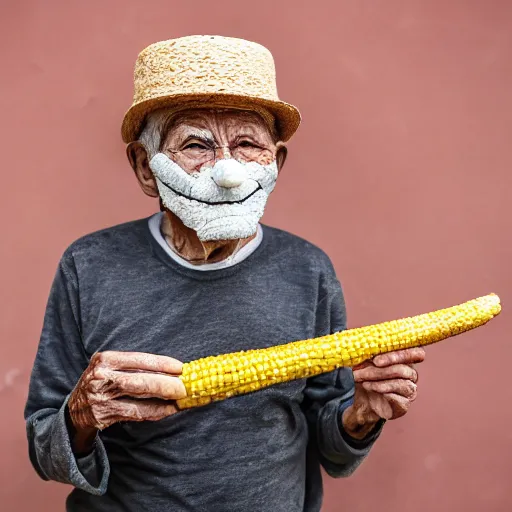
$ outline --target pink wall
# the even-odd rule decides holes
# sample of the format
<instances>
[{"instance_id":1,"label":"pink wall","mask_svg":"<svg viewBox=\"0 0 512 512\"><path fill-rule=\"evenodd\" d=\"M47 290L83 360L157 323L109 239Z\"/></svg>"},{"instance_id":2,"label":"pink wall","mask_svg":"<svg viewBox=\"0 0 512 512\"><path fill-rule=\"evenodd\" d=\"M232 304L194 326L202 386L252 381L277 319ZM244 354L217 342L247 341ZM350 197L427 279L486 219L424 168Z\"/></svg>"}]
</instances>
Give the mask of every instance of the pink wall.
<instances>
[{"instance_id":1,"label":"pink wall","mask_svg":"<svg viewBox=\"0 0 512 512\"><path fill-rule=\"evenodd\" d=\"M231 1L202 2L136 1L1 1L0 8L2 185L1 320L0 394L1 414L0 509L8 511L62 511L67 487L38 480L28 461L22 412L48 291L59 256L69 243L86 232L152 213L156 205L141 194L126 162L119 132L122 115L130 103L132 70L137 52L152 41L199 33L229 35L255 40L268 46L276 56L280 96L300 107L305 122L290 146L290 157L264 221L309 238L330 253L345 288L351 327L447 306L493 291L501 295L505 312L488 326L431 349L421 371L420 397L407 418L389 424L369 459L350 480L326 480L325 510L417 512L495 512L512 510L512 458L510 361L512 356L510 335L512 180L512 3L505 0L374 0L310 2L259 0L252 5Z\"/></svg>"}]
</instances>

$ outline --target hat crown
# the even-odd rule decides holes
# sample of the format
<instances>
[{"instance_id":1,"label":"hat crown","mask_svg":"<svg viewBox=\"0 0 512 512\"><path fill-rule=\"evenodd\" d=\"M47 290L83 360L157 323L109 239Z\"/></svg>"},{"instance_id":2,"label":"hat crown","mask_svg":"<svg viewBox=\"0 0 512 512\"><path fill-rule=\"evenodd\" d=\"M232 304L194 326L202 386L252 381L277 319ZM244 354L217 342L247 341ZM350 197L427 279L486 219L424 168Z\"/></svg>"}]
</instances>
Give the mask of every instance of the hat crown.
<instances>
[{"instance_id":1,"label":"hat crown","mask_svg":"<svg viewBox=\"0 0 512 512\"><path fill-rule=\"evenodd\" d=\"M155 43L150 45L140 52L135 65L134 82L134 104L151 99L164 96L187 94L234 94L278 101L274 60L269 50L257 43L235 38L201 35L184 37Z\"/></svg>"}]
</instances>

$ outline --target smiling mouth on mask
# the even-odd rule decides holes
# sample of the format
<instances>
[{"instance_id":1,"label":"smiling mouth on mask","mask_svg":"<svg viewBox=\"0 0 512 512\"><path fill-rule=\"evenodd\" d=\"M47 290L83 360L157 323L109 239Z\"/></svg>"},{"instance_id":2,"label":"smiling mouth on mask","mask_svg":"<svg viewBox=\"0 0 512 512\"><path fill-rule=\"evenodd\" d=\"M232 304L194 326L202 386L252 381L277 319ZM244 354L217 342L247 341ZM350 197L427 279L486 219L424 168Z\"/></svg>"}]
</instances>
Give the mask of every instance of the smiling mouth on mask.
<instances>
[{"instance_id":1,"label":"smiling mouth on mask","mask_svg":"<svg viewBox=\"0 0 512 512\"><path fill-rule=\"evenodd\" d=\"M263 190L259 182L253 180L257 183L257 187L245 197L237 200L210 201L202 200L183 193L175 189L168 184L157 176L158 181L164 185L167 188L177 195L182 197L186 199L213 206L216 205L242 204L244 202L255 194L260 190Z\"/></svg>"}]
</instances>

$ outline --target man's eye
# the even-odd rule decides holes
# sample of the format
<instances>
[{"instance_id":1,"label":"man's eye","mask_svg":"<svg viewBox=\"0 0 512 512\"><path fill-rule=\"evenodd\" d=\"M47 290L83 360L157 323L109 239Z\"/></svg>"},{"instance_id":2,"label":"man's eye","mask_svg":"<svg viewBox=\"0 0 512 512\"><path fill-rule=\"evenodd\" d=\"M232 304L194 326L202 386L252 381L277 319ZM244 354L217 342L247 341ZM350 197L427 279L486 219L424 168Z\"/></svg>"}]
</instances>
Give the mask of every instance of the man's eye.
<instances>
[{"instance_id":1,"label":"man's eye","mask_svg":"<svg viewBox=\"0 0 512 512\"><path fill-rule=\"evenodd\" d=\"M244 147L248 148L249 147L254 148L258 147L253 143L249 141L242 141L238 144L240 147Z\"/></svg>"},{"instance_id":2,"label":"man's eye","mask_svg":"<svg viewBox=\"0 0 512 512\"><path fill-rule=\"evenodd\" d=\"M183 149L198 149L205 150L209 149L206 145L195 142L194 143L190 143L186 145Z\"/></svg>"}]
</instances>

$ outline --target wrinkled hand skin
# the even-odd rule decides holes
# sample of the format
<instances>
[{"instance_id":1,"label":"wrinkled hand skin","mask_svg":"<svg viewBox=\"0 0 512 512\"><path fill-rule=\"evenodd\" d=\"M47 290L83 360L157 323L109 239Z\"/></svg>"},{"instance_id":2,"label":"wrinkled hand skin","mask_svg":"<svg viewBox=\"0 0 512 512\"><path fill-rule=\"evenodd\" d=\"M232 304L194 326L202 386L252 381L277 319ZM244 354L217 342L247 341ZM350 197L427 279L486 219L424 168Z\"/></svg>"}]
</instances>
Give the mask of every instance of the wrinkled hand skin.
<instances>
[{"instance_id":1,"label":"wrinkled hand skin","mask_svg":"<svg viewBox=\"0 0 512 512\"><path fill-rule=\"evenodd\" d=\"M417 390L418 374L414 364L423 362L425 358L425 350L420 347L387 353L377 356L371 361L366 362L352 369L355 382L354 404L344 411L342 418L343 428L348 434L356 439L362 439L368 434L380 419L391 420L401 417L406 414L410 406L417 397Z\"/></svg>"},{"instance_id":2,"label":"wrinkled hand skin","mask_svg":"<svg viewBox=\"0 0 512 512\"><path fill-rule=\"evenodd\" d=\"M72 437L73 447L76 453L89 451L98 430L102 430L119 421L156 421L175 413L177 409L174 401L186 396L186 391L182 381L177 377L181 374L182 363L170 357L142 353L109 351L94 354L71 395L68 404L69 417L74 431Z\"/></svg>"}]
</instances>

